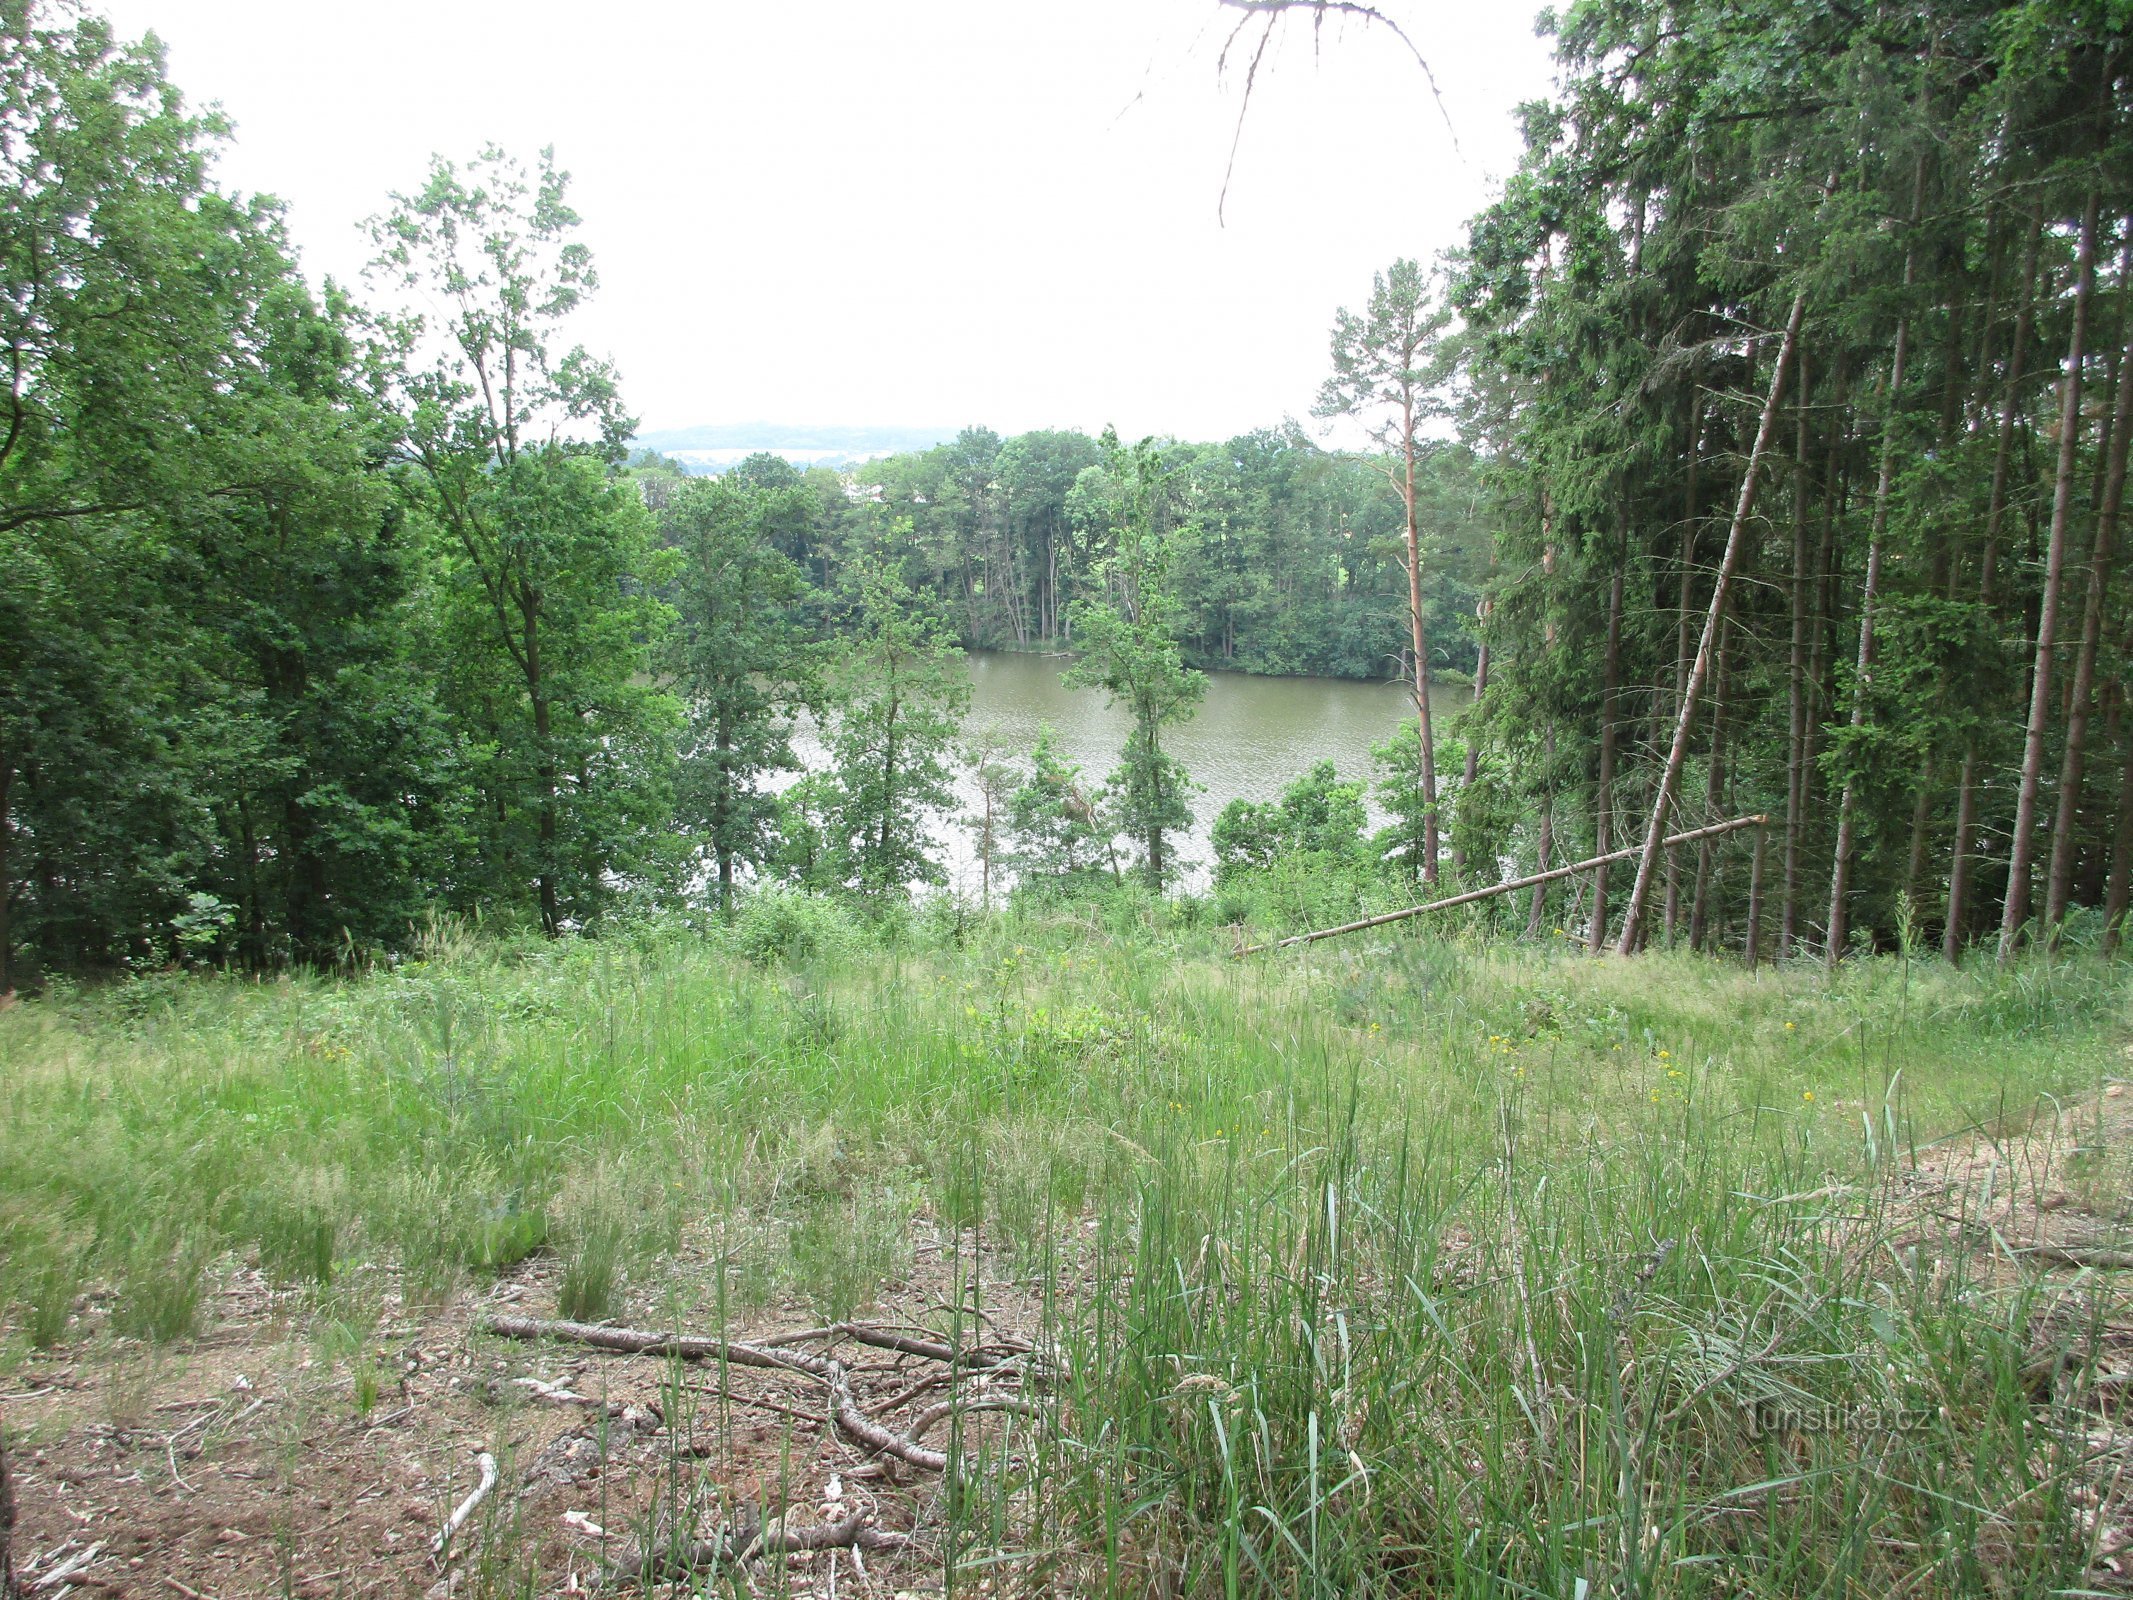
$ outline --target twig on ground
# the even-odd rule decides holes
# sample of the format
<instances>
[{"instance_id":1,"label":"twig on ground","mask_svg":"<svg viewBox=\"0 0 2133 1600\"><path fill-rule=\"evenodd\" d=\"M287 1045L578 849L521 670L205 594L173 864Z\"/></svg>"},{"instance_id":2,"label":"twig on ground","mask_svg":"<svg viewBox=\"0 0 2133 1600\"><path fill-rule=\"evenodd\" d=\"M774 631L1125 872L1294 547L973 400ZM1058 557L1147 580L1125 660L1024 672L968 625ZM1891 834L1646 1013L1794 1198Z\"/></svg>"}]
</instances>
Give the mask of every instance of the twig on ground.
<instances>
[{"instance_id":1,"label":"twig on ground","mask_svg":"<svg viewBox=\"0 0 2133 1600\"><path fill-rule=\"evenodd\" d=\"M478 1451L476 1459L480 1477L478 1484L455 1508L433 1540L431 1546L432 1555L448 1563L450 1558L448 1552L459 1530L495 1487L498 1481L497 1463L490 1451Z\"/></svg>"}]
</instances>

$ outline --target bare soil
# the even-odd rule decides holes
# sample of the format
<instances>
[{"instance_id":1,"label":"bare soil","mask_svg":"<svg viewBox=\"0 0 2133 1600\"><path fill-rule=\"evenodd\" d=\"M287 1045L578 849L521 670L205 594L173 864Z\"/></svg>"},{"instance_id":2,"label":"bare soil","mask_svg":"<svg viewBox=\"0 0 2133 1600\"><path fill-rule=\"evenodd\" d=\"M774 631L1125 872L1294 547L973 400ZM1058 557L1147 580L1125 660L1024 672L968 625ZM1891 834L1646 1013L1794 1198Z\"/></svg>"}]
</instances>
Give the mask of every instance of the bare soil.
<instances>
[{"instance_id":1,"label":"bare soil","mask_svg":"<svg viewBox=\"0 0 2133 1600\"><path fill-rule=\"evenodd\" d=\"M742 1563L759 1584L767 1563L784 1563L784 1592L890 1596L939 1588L939 1475L873 1456L831 1427L822 1387L798 1375L506 1341L479 1331L484 1315L554 1316L554 1264L535 1256L430 1316L408 1315L388 1292L367 1386L354 1363L319 1359L309 1333L314 1293L272 1288L255 1269L226 1262L201 1317L204 1335L159 1349L109 1334L102 1296L88 1296L60 1348L22 1360L0 1382L0 1421L10 1440L19 1502L15 1552L31 1600L75 1593L198 1598L461 1595L499 1591L537 1569L540 1595L582 1594L600 1585L604 1569L671 1534L743 1544L770 1518L773 1531L849 1522L913 1535L906 1549L798 1551ZM948 1393L945 1367L895 1352L861 1347L842 1351L858 1403L899 1428ZM950 1275L936 1230L918 1223L913 1272L865 1314L868 1323L946 1332ZM977 1256L987 1329L1004 1332L1033 1307L997 1261ZM723 1330L696 1324L679 1330L741 1340L778 1338L815 1325L803 1307L774 1304ZM476 1487L481 1452L496 1460L500 1480L441 1561L431 1546L454 1506ZM961 1420L965 1450L1002 1418L975 1414ZM647 1303L622 1314L634 1326L671 1329ZM583 1403L543 1394L523 1379L579 1396ZM1012 1385L1014 1379L965 1375L964 1382Z\"/></svg>"}]
</instances>

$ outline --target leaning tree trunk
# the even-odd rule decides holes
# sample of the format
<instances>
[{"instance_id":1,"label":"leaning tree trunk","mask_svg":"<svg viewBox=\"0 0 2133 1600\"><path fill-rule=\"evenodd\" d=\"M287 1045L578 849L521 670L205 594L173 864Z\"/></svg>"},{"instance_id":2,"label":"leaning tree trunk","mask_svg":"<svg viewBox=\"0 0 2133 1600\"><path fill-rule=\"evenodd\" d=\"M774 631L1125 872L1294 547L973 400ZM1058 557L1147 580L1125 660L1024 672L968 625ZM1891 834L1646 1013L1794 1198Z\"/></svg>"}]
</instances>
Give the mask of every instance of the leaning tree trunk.
<instances>
[{"instance_id":1,"label":"leaning tree trunk","mask_svg":"<svg viewBox=\"0 0 2133 1600\"><path fill-rule=\"evenodd\" d=\"M2048 874L2045 925L2055 932L2063 920L2070 901L2077 851L2077 825L2085 778L2086 739L2095 691L2096 666L2116 549L2117 530L2127 476L2129 443L2133 441L2133 340L2122 359L2113 403L2106 482L2098 506L2081 632L2067 712L2067 725ZM2123 282L2133 282L2133 242L2128 243L2121 275Z\"/></svg>"},{"instance_id":2,"label":"leaning tree trunk","mask_svg":"<svg viewBox=\"0 0 2133 1600\"><path fill-rule=\"evenodd\" d=\"M1639 946L1641 926L1665 837L1665 824L1685 762L1696 702L1709 668L1733 573L1741 560L1761 469L1768 448L1782 397L1784 383L1799 336L1805 305L1804 292L1795 295L1746 468L1705 620L1701 641L1683 694L1668 758L1658 787L1618 945L1620 954L1633 954Z\"/></svg>"},{"instance_id":3,"label":"leaning tree trunk","mask_svg":"<svg viewBox=\"0 0 2133 1600\"><path fill-rule=\"evenodd\" d=\"M2075 470L2087 323L2094 276L2094 247L2100 200L2092 190L2084 212L2078 248L2076 289L2066 374L2063 379L2058 450L2044 583L2036 629L2036 651L2031 678L2029 711L1997 959L2004 965L2012 959L2021 929L2028 916L2037 809L2051 705L2051 677Z\"/></svg>"}]
</instances>

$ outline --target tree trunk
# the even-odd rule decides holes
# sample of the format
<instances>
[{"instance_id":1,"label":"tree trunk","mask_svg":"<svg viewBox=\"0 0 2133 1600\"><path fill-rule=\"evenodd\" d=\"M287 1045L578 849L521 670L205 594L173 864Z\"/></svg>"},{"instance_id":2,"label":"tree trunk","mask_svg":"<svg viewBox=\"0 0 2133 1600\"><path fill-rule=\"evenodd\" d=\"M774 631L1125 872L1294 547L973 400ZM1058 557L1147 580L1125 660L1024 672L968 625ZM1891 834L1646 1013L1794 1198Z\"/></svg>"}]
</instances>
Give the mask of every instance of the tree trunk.
<instances>
[{"instance_id":1,"label":"tree trunk","mask_svg":"<svg viewBox=\"0 0 2133 1600\"><path fill-rule=\"evenodd\" d=\"M1757 826L1751 868L1747 926L1744 945L1751 972L1758 964L1762 942L1764 890L1764 868L1768 827Z\"/></svg>"},{"instance_id":2,"label":"tree trunk","mask_svg":"<svg viewBox=\"0 0 2133 1600\"><path fill-rule=\"evenodd\" d=\"M1555 725L1551 716L1545 727L1543 737L1543 762L1547 773L1537 829L1537 871L1546 873L1553 848L1553 772L1555 756ZM1526 928L1527 938L1538 938L1546 922L1547 887L1546 883L1536 883L1533 888Z\"/></svg>"},{"instance_id":3,"label":"tree trunk","mask_svg":"<svg viewBox=\"0 0 2133 1600\"><path fill-rule=\"evenodd\" d=\"M2076 289L2066 371L2063 378L2058 452L2044 582L2036 628L2036 649L2030 688L2028 722L1998 949L2000 963L2011 962L2021 928L2028 917L2037 807L2051 704L2050 689L2059 602L2065 561L2066 531L2071 512L2089 304L2093 287L2095 238L2100 202L2092 190L2085 209L2078 246Z\"/></svg>"},{"instance_id":4,"label":"tree trunk","mask_svg":"<svg viewBox=\"0 0 2133 1600\"><path fill-rule=\"evenodd\" d=\"M546 688L540 645L538 606L530 596L522 594L519 602L522 621L522 666L534 722L538 860L536 866L539 908L543 932L550 939L560 935L560 911L556 864L558 779L552 743L552 712Z\"/></svg>"},{"instance_id":5,"label":"tree trunk","mask_svg":"<svg viewBox=\"0 0 2133 1600\"><path fill-rule=\"evenodd\" d=\"M1411 401L1406 410L1403 428L1405 538L1413 657L1413 689L1419 725L1420 775L1424 807L1424 883L1436 884L1439 837L1432 715L1429 700L1429 678L1421 580L1415 480L1415 417Z\"/></svg>"},{"instance_id":6,"label":"tree trunk","mask_svg":"<svg viewBox=\"0 0 2133 1600\"><path fill-rule=\"evenodd\" d=\"M1979 604L1989 610L1995 598L2000 537L2007 504L2007 482L2028 342L2033 322L2035 289L2042 224L2041 203L2031 220L2025 253L2024 284L2008 358L2007 374L1998 425L1978 586ZM1976 828L1980 762L1977 736L1973 731L1966 739L1958 787L1957 810L1943 938L1943 957L1953 965L1961 962L1970 910L1970 889L1973 872L1972 844Z\"/></svg>"},{"instance_id":7,"label":"tree trunk","mask_svg":"<svg viewBox=\"0 0 2133 1600\"><path fill-rule=\"evenodd\" d=\"M1808 497L1809 391L1807 362L1802 352L1795 405L1796 429L1793 481L1794 509L1788 674L1787 788L1778 954L1782 958L1790 954L1796 934L1800 867L1804 833L1807 730L1809 718L1808 649L1810 521Z\"/></svg>"},{"instance_id":8,"label":"tree trunk","mask_svg":"<svg viewBox=\"0 0 2133 1600\"><path fill-rule=\"evenodd\" d=\"M715 737L715 747L718 753L713 817L714 845L718 869L721 917L731 919L735 879L733 851L731 847L733 779L728 757L732 746L730 718L722 707L718 720Z\"/></svg>"},{"instance_id":9,"label":"tree trunk","mask_svg":"<svg viewBox=\"0 0 2133 1600\"><path fill-rule=\"evenodd\" d=\"M1482 625L1472 697L1467 714L1470 719L1480 711L1487 686L1490 663L1490 646L1486 631L1489 603L1485 599L1477 608L1477 619ZM1470 803L1470 797L1478 776L1478 739L1470 732L1467 738L1462 771L1460 802L1462 806ZM1464 852L1455 840L1453 854L1455 870L1463 874L1467 865Z\"/></svg>"},{"instance_id":10,"label":"tree trunk","mask_svg":"<svg viewBox=\"0 0 2133 1600\"><path fill-rule=\"evenodd\" d=\"M1635 952L1640 944L1641 926L1664 840L1666 816L1674 799L1685 760L1696 702L1709 669L1732 578L1742 556L1760 472L1774 428L1787 374L1804 319L1804 292L1795 295L1746 468L1707 612L1701 640L1685 687L1669 752L1646 831L1637 874L1617 948L1624 956Z\"/></svg>"},{"instance_id":11,"label":"tree trunk","mask_svg":"<svg viewBox=\"0 0 2133 1600\"><path fill-rule=\"evenodd\" d=\"M1855 672L1849 727L1862 730L1866 720L1875 648L1876 613L1894 465L1897 419L1902 401L1910 328L1908 303L1897 320L1893 354L1883 409L1881 447L1860 612ZM1857 822L1857 776L1848 774L1840 799L1824 953L1825 965L1833 969L1843 953L1847 932L1849 879ZM1924 157L1915 170L1911 224L1916 227L1923 186ZM1915 281L1915 245L1907 248L1901 284L1907 296Z\"/></svg>"},{"instance_id":12,"label":"tree trunk","mask_svg":"<svg viewBox=\"0 0 2133 1600\"><path fill-rule=\"evenodd\" d=\"M14 896L11 854L13 831L11 811L11 794L16 771L12 756L0 751L0 997L12 993L14 975L11 913Z\"/></svg>"},{"instance_id":13,"label":"tree trunk","mask_svg":"<svg viewBox=\"0 0 2133 1600\"><path fill-rule=\"evenodd\" d=\"M2129 443L2133 443L2133 346L2128 346L2113 401L2106 481L2098 504L2081 632L2067 711L2065 740L2048 873L2045 926L2055 934L2068 909L2077 854L2078 819L2083 790L2087 732L2095 690L2096 665L2116 549L2116 538L2127 475ZM2129 242L2121 272L2121 282L2133 283L2133 242Z\"/></svg>"},{"instance_id":14,"label":"tree trunk","mask_svg":"<svg viewBox=\"0 0 2133 1600\"><path fill-rule=\"evenodd\" d=\"M1685 497L1677 562L1678 570L1675 678L1675 712L1678 719L1686 694L1691 662L1691 625L1692 575L1694 571L1703 415L1697 369L1693 364L1690 371L1690 405L1686 433L1687 456ZM1663 929L1665 942L1670 948L1675 939L1680 905L1680 869L1677 849L1667 850Z\"/></svg>"},{"instance_id":15,"label":"tree trunk","mask_svg":"<svg viewBox=\"0 0 2133 1600\"><path fill-rule=\"evenodd\" d=\"M1602 718L1595 797L1595 854L1605 858L1613 849L1613 794L1618 741L1617 732L1622 608L1624 595L1627 538L1622 553L1614 562L1610 585L1608 623L1603 666ZM1610 863L1603 861L1595 870L1592 885L1592 910L1587 939L1588 950L1596 955L1604 948L1609 917L1608 906Z\"/></svg>"},{"instance_id":16,"label":"tree trunk","mask_svg":"<svg viewBox=\"0 0 2133 1600\"><path fill-rule=\"evenodd\" d=\"M1722 620L1712 674L1711 746L1707 764L1706 815L1716 817L1724 794L1724 741L1727 681L1727 651L1725 641L1725 626ZM1710 904L1716 840L1709 838L1699 842L1689 927L1689 943L1694 950L1703 951L1710 928Z\"/></svg>"},{"instance_id":17,"label":"tree trunk","mask_svg":"<svg viewBox=\"0 0 2133 1600\"><path fill-rule=\"evenodd\" d=\"M2115 953L2122 940L2129 902L2133 900L2133 683L2122 680L2118 687L2117 701L2124 747L2113 842L2103 907L2105 920L2104 946L2106 953ZM2133 641L2128 641L2128 654L2133 656Z\"/></svg>"}]
</instances>

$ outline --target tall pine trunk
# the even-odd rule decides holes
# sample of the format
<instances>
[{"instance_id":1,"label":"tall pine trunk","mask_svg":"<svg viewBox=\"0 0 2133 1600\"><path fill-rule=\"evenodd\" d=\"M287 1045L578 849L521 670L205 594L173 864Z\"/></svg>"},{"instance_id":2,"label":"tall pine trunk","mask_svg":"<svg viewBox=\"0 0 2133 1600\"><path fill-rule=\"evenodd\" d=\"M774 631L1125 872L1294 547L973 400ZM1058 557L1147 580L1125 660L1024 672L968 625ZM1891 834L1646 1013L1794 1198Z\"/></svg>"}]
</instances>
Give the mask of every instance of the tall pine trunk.
<instances>
[{"instance_id":1,"label":"tall pine trunk","mask_svg":"<svg viewBox=\"0 0 2133 1600\"><path fill-rule=\"evenodd\" d=\"M1778 952L1781 958L1790 954L1796 935L1799 900L1799 879L1805 823L1809 707L1808 650L1810 563L1808 362L1801 352L1795 407L1796 428L1793 473L1793 542L1789 608L1787 788Z\"/></svg>"},{"instance_id":2,"label":"tall pine trunk","mask_svg":"<svg viewBox=\"0 0 2133 1600\"><path fill-rule=\"evenodd\" d=\"M2087 734L2095 692L2096 665L2116 551L2117 530L2127 475L2129 445L2133 439L2133 345L2122 357L2113 401L2105 483L2097 511L2081 630L2067 710L2065 739L2047 880L2045 925L2054 932L2063 921L2071 897L2078 842L2078 822L2084 784ZM2129 240L2121 267L2121 284L2133 283L2133 240Z\"/></svg>"},{"instance_id":3,"label":"tall pine trunk","mask_svg":"<svg viewBox=\"0 0 2133 1600\"><path fill-rule=\"evenodd\" d=\"M1876 616L1895 456L1897 420L1902 402L1910 326L1908 297L1915 280L1916 242L1906 247L1902 284L1907 303L1898 318L1883 411L1881 444L1864 584L1862 589L1855 674L1849 724L1855 732L1865 726L1874 656ZM1857 823L1857 773L1848 775L1840 798L1824 953L1825 965L1833 968L1843 953L1847 932L1849 880ZM1923 196L1924 157L1915 168L1911 224L1915 230Z\"/></svg>"},{"instance_id":4,"label":"tall pine trunk","mask_svg":"<svg viewBox=\"0 0 2133 1600\"><path fill-rule=\"evenodd\" d=\"M2025 252L2024 283L2007 361L2007 376L2001 402L1978 583L1979 605L1989 611L1995 601L2000 542L2008 500L2007 488L2025 360L2033 322L2035 287L2043 228L2041 206L2031 216ZM1964 952L1974 866L1973 845L1976 831L1981 762L1978 737L1974 729L1966 738L1957 796L1957 809L1943 937L1943 957L1951 963L1959 963Z\"/></svg>"},{"instance_id":5,"label":"tall pine trunk","mask_svg":"<svg viewBox=\"0 0 2133 1600\"><path fill-rule=\"evenodd\" d=\"M1614 788L1618 741L1618 711L1621 629L1628 542L1625 530L1622 552L1614 559L1610 585L1607 633L1603 665L1602 716L1595 797L1595 854L1604 857L1614 849ZM1610 864L1603 860L1593 873L1591 918L1588 934L1588 950L1597 955L1604 947L1607 935Z\"/></svg>"},{"instance_id":6,"label":"tall pine trunk","mask_svg":"<svg viewBox=\"0 0 2133 1600\"><path fill-rule=\"evenodd\" d=\"M2045 556L2045 579L2039 606L2023 759L1997 957L2003 965L2012 959L2021 929L2028 917L2038 803L2051 705L2051 681L2067 532L2073 494L2088 316L2093 287L2095 236L2101 200L2093 190L2085 206L2078 246L2076 287L2068 356L2061 389L2060 426L2051 520Z\"/></svg>"}]
</instances>

